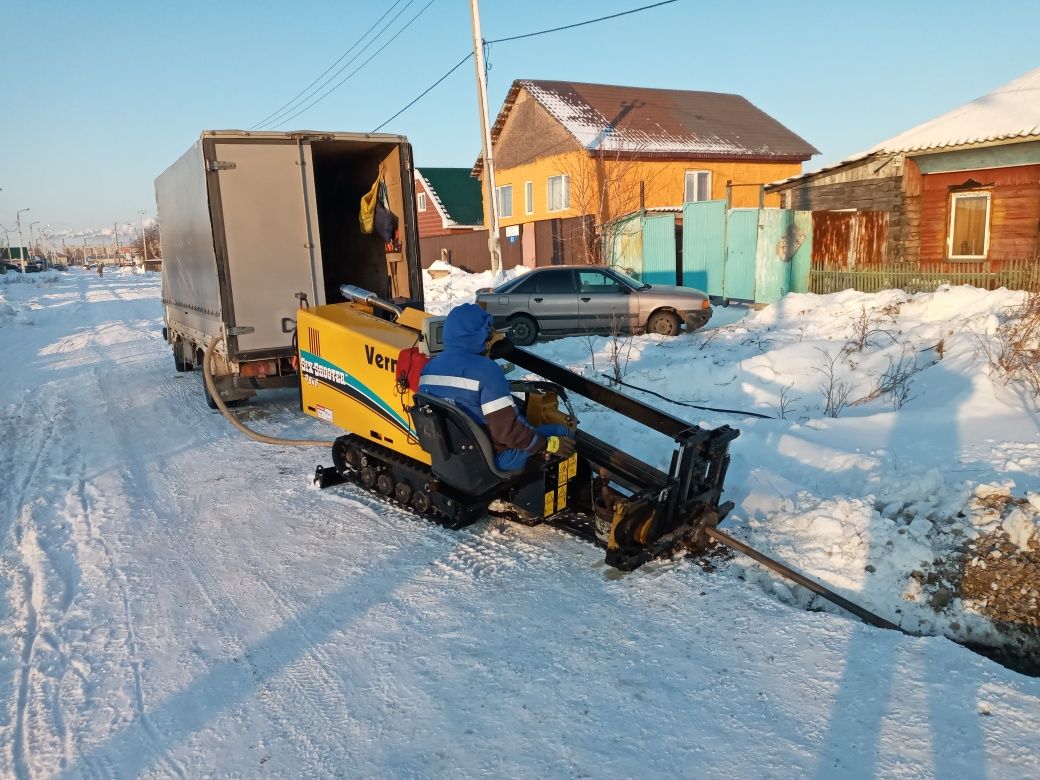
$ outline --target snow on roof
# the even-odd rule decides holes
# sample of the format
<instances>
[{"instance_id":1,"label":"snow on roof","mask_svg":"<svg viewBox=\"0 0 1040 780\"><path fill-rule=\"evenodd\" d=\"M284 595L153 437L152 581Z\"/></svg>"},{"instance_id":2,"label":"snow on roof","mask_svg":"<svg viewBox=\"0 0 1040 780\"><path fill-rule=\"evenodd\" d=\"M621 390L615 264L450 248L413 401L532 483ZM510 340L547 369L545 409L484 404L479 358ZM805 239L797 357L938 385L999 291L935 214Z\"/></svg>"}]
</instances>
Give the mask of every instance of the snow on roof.
<instances>
[{"instance_id":1,"label":"snow on roof","mask_svg":"<svg viewBox=\"0 0 1040 780\"><path fill-rule=\"evenodd\" d=\"M771 183L767 190L810 178L877 155L919 152L1003 141L1013 142L1040 136L1040 68L1037 68L991 92L942 115L894 136L865 151L851 155L836 163Z\"/></svg>"},{"instance_id":2,"label":"snow on roof","mask_svg":"<svg viewBox=\"0 0 1040 780\"><path fill-rule=\"evenodd\" d=\"M674 156L690 158L744 158L764 160L805 161L818 152L813 146L740 95L714 92L663 89L580 83L566 81L516 80L512 85L492 130L493 141L497 139L521 89L525 90L588 152L623 152L646 156ZM478 160L472 173L478 174L483 162Z\"/></svg>"},{"instance_id":3,"label":"snow on roof","mask_svg":"<svg viewBox=\"0 0 1040 780\"><path fill-rule=\"evenodd\" d=\"M1040 136L1040 68L1036 68L992 92L931 120L892 137L872 148L869 152L909 152L1006 140Z\"/></svg>"}]
</instances>

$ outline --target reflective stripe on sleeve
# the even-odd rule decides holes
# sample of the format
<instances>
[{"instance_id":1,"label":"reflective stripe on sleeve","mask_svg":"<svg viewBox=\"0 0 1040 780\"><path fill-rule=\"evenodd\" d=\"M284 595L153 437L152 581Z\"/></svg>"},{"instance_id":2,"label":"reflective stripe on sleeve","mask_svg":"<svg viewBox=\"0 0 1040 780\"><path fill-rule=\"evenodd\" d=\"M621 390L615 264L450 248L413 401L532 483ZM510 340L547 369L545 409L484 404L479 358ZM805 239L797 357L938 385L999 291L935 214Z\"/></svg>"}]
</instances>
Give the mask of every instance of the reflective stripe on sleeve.
<instances>
[{"instance_id":1,"label":"reflective stripe on sleeve","mask_svg":"<svg viewBox=\"0 0 1040 780\"><path fill-rule=\"evenodd\" d=\"M420 377L420 386L426 385L435 386L443 386L469 390L478 391L480 387L478 380L459 377L436 375L424 375Z\"/></svg>"},{"instance_id":2,"label":"reflective stripe on sleeve","mask_svg":"<svg viewBox=\"0 0 1040 780\"><path fill-rule=\"evenodd\" d=\"M496 411L514 406L513 400L511 396L507 395L485 403L481 405L481 411L485 416Z\"/></svg>"}]
</instances>

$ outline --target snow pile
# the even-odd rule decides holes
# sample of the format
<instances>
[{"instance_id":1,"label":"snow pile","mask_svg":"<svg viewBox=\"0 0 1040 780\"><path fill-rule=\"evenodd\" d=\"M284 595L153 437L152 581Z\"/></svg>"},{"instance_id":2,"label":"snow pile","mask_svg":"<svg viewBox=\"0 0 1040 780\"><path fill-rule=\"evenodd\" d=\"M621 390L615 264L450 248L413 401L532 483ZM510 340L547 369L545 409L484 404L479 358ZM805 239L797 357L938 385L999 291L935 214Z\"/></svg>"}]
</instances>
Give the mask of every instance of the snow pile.
<instances>
[{"instance_id":1,"label":"snow pile","mask_svg":"<svg viewBox=\"0 0 1040 780\"><path fill-rule=\"evenodd\" d=\"M527 267L519 266L496 274L490 271L472 274L438 259L431 264L429 269L423 269L423 278L425 297L425 310L430 313L439 315L446 314L455 306L473 301L479 289L495 287L528 271Z\"/></svg>"},{"instance_id":2,"label":"snow pile","mask_svg":"<svg viewBox=\"0 0 1040 780\"><path fill-rule=\"evenodd\" d=\"M50 269L41 272L23 273L11 270L4 274L0 274L0 284L12 284L16 283L37 284L50 284L60 280L63 277L60 271Z\"/></svg>"},{"instance_id":3,"label":"snow pile","mask_svg":"<svg viewBox=\"0 0 1040 780\"><path fill-rule=\"evenodd\" d=\"M622 390L678 416L714 427L726 423L743 430L731 447L733 462L727 478L727 496L738 503L727 523L755 546L837 587L850 598L917 633L945 633L958 639L998 641L990 621L1002 620L960 596L974 545L1004 545L1020 552L1036 525L1035 505L1011 495L1040 489L1040 437L1017 387L993 376L985 354L1007 309L1022 303L1025 294L1006 290L986 291L965 286L912 295L897 290L868 295L850 291L824 296L791 294L779 303L731 323L670 340L652 335L621 339L578 337L537 345L538 353L604 382L619 369L626 382L684 403L767 414L775 419L763 420L690 409L626 388ZM666 470L670 451L658 436L618 416L579 402L579 415L601 439L624 442L630 452ZM738 556L733 570L804 607L811 603L808 592L793 593L785 582ZM1007 565L1025 577L1020 588L1040 584L1040 569L1032 571L1032 559L1007 553ZM980 501L992 483L1019 509L994 510ZM832 608L812 600L813 608Z\"/></svg>"}]
</instances>

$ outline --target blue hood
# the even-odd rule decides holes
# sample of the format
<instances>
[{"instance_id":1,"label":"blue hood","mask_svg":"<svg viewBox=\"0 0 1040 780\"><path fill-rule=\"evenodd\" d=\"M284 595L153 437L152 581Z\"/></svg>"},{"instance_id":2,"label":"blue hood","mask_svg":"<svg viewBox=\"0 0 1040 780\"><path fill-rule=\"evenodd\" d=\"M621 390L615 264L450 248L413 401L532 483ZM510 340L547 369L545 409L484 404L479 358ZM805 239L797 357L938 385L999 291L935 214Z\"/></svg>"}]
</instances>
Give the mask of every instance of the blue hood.
<instances>
[{"instance_id":1,"label":"blue hood","mask_svg":"<svg viewBox=\"0 0 1040 780\"><path fill-rule=\"evenodd\" d=\"M445 348L450 349L456 349L476 354L483 354L485 346L493 326L493 318L476 304L468 303L456 307L448 314L444 324L443 337Z\"/></svg>"}]
</instances>

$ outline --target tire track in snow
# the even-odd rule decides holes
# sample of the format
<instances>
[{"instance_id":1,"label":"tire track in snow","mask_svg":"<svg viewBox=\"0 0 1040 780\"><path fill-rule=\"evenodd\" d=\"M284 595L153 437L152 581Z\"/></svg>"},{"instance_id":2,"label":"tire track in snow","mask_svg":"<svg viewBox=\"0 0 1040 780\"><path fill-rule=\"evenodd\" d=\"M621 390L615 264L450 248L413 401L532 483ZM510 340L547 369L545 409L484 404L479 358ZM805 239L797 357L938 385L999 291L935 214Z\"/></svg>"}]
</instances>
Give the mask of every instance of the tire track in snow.
<instances>
[{"instance_id":1,"label":"tire track in snow","mask_svg":"<svg viewBox=\"0 0 1040 780\"><path fill-rule=\"evenodd\" d=\"M40 631L40 624L46 601L45 580L40 561L42 554L37 539L32 513L37 476L45 455L49 453L56 426L54 415L41 415L42 408L27 394L15 415L6 419L4 441L15 442L8 452L8 472L16 476L11 481L18 485L8 504L7 516L17 516L13 526L13 546L19 557L13 564L22 594L24 633L20 655L21 661L14 704L12 740L12 770L17 778L30 778L32 755L32 736L27 730L34 673L34 658ZM44 419L42 428L30 427L32 419ZM32 431L33 436L26 436L26 429Z\"/></svg>"},{"instance_id":2,"label":"tire track in snow","mask_svg":"<svg viewBox=\"0 0 1040 780\"><path fill-rule=\"evenodd\" d=\"M175 487L197 481L197 475L184 473L171 458L159 474L163 489L158 489L146 466L150 453L141 451L140 438L125 424L113 427L124 452L127 481L135 486L136 493L126 495L134 514L149 517L145 524L159 533L168 548L178 550L179 574L186 574L214 618L210 625L217 630L228 656L244 658L255 679L269 689L273 681L249 653L249 648L232 627L236 624L249 624L251 620L197 552L198 541L191 537L184 518L198 516L201 498L197 495L190 496L186 505L169 500L182 492ZM304 774L335 775L343 755L330 755L329 743L315 744L310 736L334 734L346 714L345 699L329 703L325 692L340 690L339 682L327 671L334 663L311 643L310 652L294 662L282 666L293 696L257 696L272 721L290 738L302 742L305 748L300 758L313 763ZM193 397L195 409L184 407L186 400L192 400L183 381L172 378L162 381L150 407L150 414L161 413L164 419L152 421L163 427L182 431L187 427L200 435L191 438L205 440L208 433L212 444L212 426L198 395ZM122 382L102 382L102 396L109 409L106 419L132 421L135 399ZM279 611L291 620L298 620L299 610L278 594ZM154 374L160 370L156 365L137 368ZM262 583L269 593L275 593L266 583ZM206 497L207 505L213 504L213 497ZM186 427L185 418L192 420Z\"/></svg>"}]
</instances>

